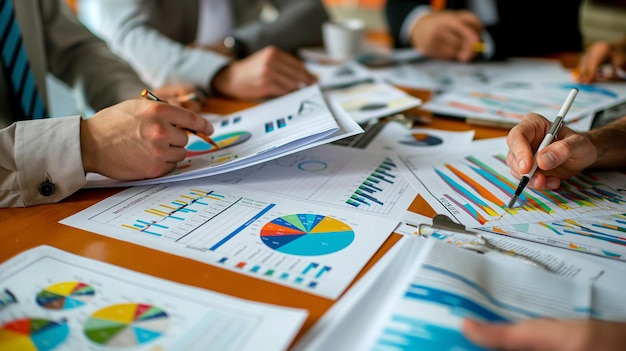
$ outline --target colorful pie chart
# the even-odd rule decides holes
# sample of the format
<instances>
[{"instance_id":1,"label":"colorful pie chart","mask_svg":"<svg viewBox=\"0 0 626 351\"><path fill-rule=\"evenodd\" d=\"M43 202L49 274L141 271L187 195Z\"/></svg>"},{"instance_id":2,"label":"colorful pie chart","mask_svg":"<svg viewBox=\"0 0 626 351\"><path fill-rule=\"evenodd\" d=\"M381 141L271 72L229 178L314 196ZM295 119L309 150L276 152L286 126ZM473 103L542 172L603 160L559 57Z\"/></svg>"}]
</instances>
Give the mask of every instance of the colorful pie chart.
<instances>
[{"instance_id":1,"label":"colorful pie chart","mask_svg":"<svg viewBox=\"0 0 626 351\"><path fill-rule=\"evenodd\" d=\"M148 343L158 338L164 334L169 325L169 317L166 312L159 308L151 305L138 303L123 303L113 305L99 310L92 314L87 320L84 326L84 332L88 339L99 345L122 347L136 346Z\"/></svg>"},{"instance_id":2,"label":"colorful pie chart","mask_svg":"<svg viewBox=\"0 0 626 351\"><path fill-rule=\"evenodd\" d=\"M322 215L316 214L293 214L279 217L269 222L263 226L260 232L260 237L264 244L273 249L282 253L303 256L325 255L342 250L351 244L355 238L355 234L352 228L342 221Z\"/></svg>"},{"instance_id":3,"label":"colorful pie chart","mask_svg":"<svg viewBox=\"0 0 626 351\"><path fill-rule=\"evenodd\" d=\"M39 292L36 297L37 304L44 308L54 310L59 310L70 309L82 306L92 298L94 297L95 291L93 287L84 283L73 281L63 282L52 285Z\"/></svg>"},{"instance_id":4,"label":"colorful pie chart","mask_svg":"<svg viewBox=\"0 0 626 351\"><path fill-rule=\"evenodd\" d=\"M405 145L416 146L433 146L442 144L443 140L439 137L423 133L412 133L410 136L411 140L402 140L398 142Z\"/></svg>"},{"instance_id":5,"label":"colorful pie chart","mask_svg":"<svg viewBox=\"0 0 626 351\"><path fill-rule=\"evenodd\" d=\"M0 350L40 351L45 351L53 349L65 341L69 334L69 328L66 322L56 322L45 319L33 318L23 318L8 322L0 327Z\"/></svg>"},{"instance_id":6,"label":"colorful pie chart","mask_svg":"<svg viewBox=\"0 0 626 351\"><path fill-rule=\"evenodd\" d=\"M201 139L194 140L186 147L188 156L195 156L217 151L240 144L250 139L251 135L249 132L243 131L235 132L212 136L212 140L220 147L218 148Z\"/></svg>"}]
</instances>

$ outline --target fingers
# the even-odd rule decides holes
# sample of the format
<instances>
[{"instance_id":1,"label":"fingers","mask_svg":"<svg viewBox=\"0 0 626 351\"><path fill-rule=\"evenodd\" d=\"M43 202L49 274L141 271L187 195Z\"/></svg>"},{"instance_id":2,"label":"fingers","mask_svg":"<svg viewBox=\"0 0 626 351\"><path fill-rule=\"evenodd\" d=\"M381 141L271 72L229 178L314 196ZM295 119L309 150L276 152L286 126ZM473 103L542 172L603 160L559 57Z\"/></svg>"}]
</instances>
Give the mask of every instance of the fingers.
<instances>
[{"instance_id":1,"label":"fingers","mask_svg":"<svg viewBox=\"0 0 626 351\"><path fill-rule=\"evenodd\" d=\"M571 332L568 324L553 320L541 319L523 321L515 324L486 324L467 319L462 322L462 330L465 336L471 341L479 345L489 349L508 350L532 350L536 351L562 349L563 343ZM572 342L571 336L569 341Z\"/></svg>"},{"instance_id":2,"label":"fingers","mask_svg":"<svg viewBox=\"0 0 626 351\"><path fill-rule=\"evenodd\" d=\"M161 102L133 99L102 110L92 117L81 122L81 149L85 171L99 173L114 179L127 180L134 180L158 177L174 169L177 163L185 159L188 137L185 131L178 127L200 130L208 134L213 132L211 124L194 112Z\"/></svg>"},{"instance_id":3,"label":"fingers","mask_svg":"<svg viewBox=\"0 0 626 351\"><path fill-rule=\"evenodd\" d=\"M213 126L210 122L199 115L194 113L186 115L182 114L177 114L168 117L172 124L187 131L186 135L190 133L200 133L204 134L208 136L213 134L214 130ZM174 146L179 146L184 147L187 143L187 139L186 136L184 140L173 139L170 144Z\"/></svg>"},{"instance_id":4,"label":"fingers","mask_svg":"<svg viewBox=\"0 0 626 351\"><path fill-rule=\"evenodd\" d=\"M293 56L272 47L270 47L263 50L267 50L266 67L267 71L265 75L271 84L268 88L268 94L275 96L279 96L298 89L302 87L315 83L316 77L309 72L302 61Z\"/></svg>"},{"instance_id":5,"label":"fingers","mask_svg":"<svg viewBox=\"0 0 626 351\"><path fill-rule=\"evenodd\" d=\"M240 99L254 99L280 96L315 82L317 78L307 71L303 62L289 54L285 53L274 47L268 47L245 59L237 61L220 71L214 78L212 84L215 90L224 95Z\"/></svg>"},{"instance_id":6,"label":"fingers","mask_svg":"<svg viewBox=\"0 0 626 351\"><path fill-rule=\"evenodd\" d=\"M472 13L467 11L459 11L456 15L457 20L450 23L454 32L461 44L457 52L456 59L462 62L470 61L475 55L473 48L473 44L480 42L480 33L482 32L483 28L482 24L479 18Z\"/></svg>"},{"instance_id":7,"label":"fingers","mask_svg":"<svg viewBox=\"0 0 626 351\"><path fill-rule=\"evenodd\" d=\"M550 124L547 120L538 114L531 113L523 117L521 122L510 130L506 140L509 147L509 153L508 160L513 174L517 176L530 172L534 161L534 151L538 146L549 128Z\"/></svg>"},{"instance_id":8,"label":"fingers","mask_svg":"<svg viewBox=\"0 0 626 351\"><path fill-rule=\"evenodd\" d=\"M589 47L581 59L581 61L577 69L577 75L576 80L581 83L588 84L594 81L596 78L597 73L602 65L610 59L612 51L612 47L610 43L604 41L593 43Z\"/></svg>"}]
</instances>

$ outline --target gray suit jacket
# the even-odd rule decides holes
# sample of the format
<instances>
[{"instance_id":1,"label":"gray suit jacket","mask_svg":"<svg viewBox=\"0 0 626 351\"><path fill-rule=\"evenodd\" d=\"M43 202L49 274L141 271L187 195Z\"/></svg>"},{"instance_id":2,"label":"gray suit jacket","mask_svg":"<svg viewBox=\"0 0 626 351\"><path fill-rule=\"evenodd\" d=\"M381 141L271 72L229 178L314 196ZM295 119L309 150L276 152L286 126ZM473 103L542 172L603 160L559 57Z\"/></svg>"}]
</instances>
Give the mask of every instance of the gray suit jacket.
<instances>
[{"instance_id":1,"label":"gray suit jacket","mask_svg":"<svg viewBox=\"0 0 626 351\"><path fill-rule=\"evenodd\" d=\"M107 42L114 52L122 57L133 66L143 80L155 87L168 83L186 83L208 89L215 73L229 62L228 57L185 45L195 42L199 16L199 0L79 0L79 16L88 27ZM299 48L309 46L318 46L322 44L321 24L329 18L321 0L230 0L236 28L232 34L245 43L251 53L271 44L288 52L294 52ZM265 2L270 2L279 12L278 18L273 22L265 23L260 20L259 15ZM90 8L88 13L80 12L81 8Z\"/></svg>"},{"instance_id":2,"label":"gray suit jacket","mask_svg":"<svg viewBox=\"0 0 626 351\"><path fill-rule=\"evenodd\" d=\"M25 46L40 94L47 103L45 77L48 72L82 93L87 103L94 109L100 109L138 95L145 86L134 72L131 67L110 52L106 45L91 33L79 22L63 0L14 0L14 6ZM81 188L86 182L82 163L80 147L80 116L16 122L10 111L5 77L0 69L0 140L0 207L23 206L57 202ZM42 196L37 189L47 176L55 186L55 192L49 196Z\"/></svg>"}]
</instances>

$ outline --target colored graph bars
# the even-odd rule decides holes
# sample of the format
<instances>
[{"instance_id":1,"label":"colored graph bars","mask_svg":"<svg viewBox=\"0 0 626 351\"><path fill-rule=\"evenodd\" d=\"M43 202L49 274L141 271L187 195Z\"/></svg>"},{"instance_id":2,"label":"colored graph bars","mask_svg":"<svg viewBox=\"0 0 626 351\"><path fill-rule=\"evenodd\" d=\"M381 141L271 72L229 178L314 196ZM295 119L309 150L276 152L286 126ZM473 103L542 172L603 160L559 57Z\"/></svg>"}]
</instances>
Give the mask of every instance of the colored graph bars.
<instances>
[{"instance_id":1,"label":"colored graph bars","mask_svg":"<svg viewBox=\"0 0 626 351\"><path fill-rule=\"evenodd\" d=\"M613 214L615 215L571 219L541 222L524 225L488 227L491 231L532 240L545 242L552 245L577 251L619 260L626 261L626 213Z\"/></svg>"},{"instance_id":2,"label":"colored graph bars","mask_svg":"<svg viewBox=\"0 0 626 351\"><path fill-rule=\"evenodd\" d=\"M238 257L224 257L219 258L218 263L230 266L264 278L271 278L286 282L290 282L309 289L313 289L317 287L320 282L331 272L332 267L317 262L304 260L299 260L291 262L296 264L295 268L289 269L274 265L257 263L245 260Z\"/></svg>"},{"instance_id":3,"label":"colored graph bars","mask_svg":"<svg viewBox=\"0 0 626 351\"><path fill-rule=\"evenodd\" d=\"M274 121L270 121L265 123L265 132L268 133L272 132L276 129L280 129L286 127L287 125L287 121L292 119L293 118L290 114L289 116L279 118Z\"/></svg>"},{"instance_id":4,"label":"colored graph bars","mask_svg":"<svg viewBox=\"0 0 626 351\"><path fill-rule=\"evenodd\" d=\"M614 187L607 185L599 174L587 172L563 181L561 188L556 191L544 191L528 189L520 196L521 208L508 209L505 200L510 199L516 188L515 180L509 175L504 155L486 156L475 156L471 155L458 162L451 162L433 167L432 171L436 177L426 180L431 184L438 179L441 183L435 189L442 189L441 194L432 194L444 202L446 207L453 207L468 216L478 225L529 223L595 215L604 215L619 212L621 207L625 210L626 200Z\"/></svg>"},{"instance_id":5,"label":"colored graph bars","mask_svg":"<svg viewBox=\"0 0 626 351\"><path fill-rule=\"evenodd\" d=\"M393 186L397 178L396 174L393 173L397 170L397 165L387 156L358 186L354 191L350 198L346 200L347 204L357 208L372 207L377 205L380 206L384 206L385 202L381 196L385 190Z\"/></svg>"},{"instance_id":6,"label":"colored graph bars","mask_svg":"<svg viewBox=\"0 0 626 351\"><path fill-rule=\"evenodd\" d=\"M155 204L151 204L148 208L141 209L137 216L131 224L121 222L121 226L125 228L156 236L162 236L169 233L180 224L209 207L210 203L217 201L223 200L224 196L211 191L207 191L196 189L189 189L187 193L183 193L172 199Z\"/></svg>"}]
</instances>

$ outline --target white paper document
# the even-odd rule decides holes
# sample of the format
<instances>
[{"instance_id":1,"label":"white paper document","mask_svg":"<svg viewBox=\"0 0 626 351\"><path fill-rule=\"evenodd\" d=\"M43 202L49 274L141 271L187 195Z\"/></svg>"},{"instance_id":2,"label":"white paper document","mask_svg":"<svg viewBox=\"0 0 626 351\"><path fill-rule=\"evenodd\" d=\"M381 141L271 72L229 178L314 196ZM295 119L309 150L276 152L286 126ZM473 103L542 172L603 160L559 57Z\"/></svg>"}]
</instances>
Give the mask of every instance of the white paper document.
<instances>
[{"instance_id":1,"label":"white paper document","mask_svg":"<svg viewBox=\"0 0 626 351\"><path fill-rule=\"evenodd\" d=\"M392 115L422 105L422 100L388 84L383 82L365 82L347 87L325 91L324 94L333 110L342 110L349 114L356 122L361 123Z\"/></svg>"},{"instance_id":2,"label":"white paper document","mask_svg":"<svg viewBox=\"0 0 626 351\"><path fill-rule=\"evenodd\" d=\"M440 114L511 125L519 122L524 115L530 112L540 113L551 120L557 115L571 88L577 88L579 93L565 119L566 123L579 119L626 101L626 82L603 82L591 84L579 84L574 81L570 70L564 69L557 60L515 58L504 62L460 63L432 60L386 68L372 71L377 79L404 86L434 91L434 95L422 108Z\"/></svg>"},{"instance_id":3,"label":"white paper document","mask_svg":"<svg viewBox=\"0 0 626 351\"><path fill-rule=\"evenodd\" d=\"M626 260L626 241L623 236L626 224L626 173L618 171L587 171L563 181L561 187L554 191L543 191L527 187L520 196L517 207L508 209L508 203L516 189L519 181L512 176L506 162L507 147L504 137L474 143L461 151L439 155L435 157L414 156L400 157L415 176L408 178L428 203L439 213L444 213L455 221L469 228L481 228L498 234L502 234L617 260Z\"/></svg>"},{"instance_id":4,"label":"white paper document","mask_svg":"<svg viewBox=\"0 0 626 351\"><path fill-rule=\"evenodd\" d=\"M0 350L104 351L109 350L144 351L165 350L220 350L286 350L306 319L307 311L248 301L217 293L172 282L72 254L47 246L38 246L19 255L0 265L0 287L13 295L15 301L3 306L0 315Z\"/></svg>"},{"instance_id":5,"label":"white paper document","mask_svg":"<svg viewBox=\"0 0 626 351\"><path fill-rule=\"evenodd\" d=\"M512 322L530 318L552 317L557 318L588 318L593 314L592 281L581 279L568 279L508 257L490 257L449 245L433 238L426 240L408 237L395 245L403 245L393 253L392 261L381 261L382 269L372 269L300 340L295 349L299 351L325 350L329 345L340 345L343 350L483 350L467 340L460 331L462 318L472 318L483 321L500 322Z\"/></svg>"},{"instance_id":6,"label":"white paper document","mask_svg":"<svg viewBox=\"0 0 626 351\"><path fill-rule=\"evenodd\" d=\"M364 131L344 111L332 112L318 86L314 85L239 112L222 117L219 123L214 123L215 131L211 137L219 149L193 134L189 136L186 159L180 162L175 170L163 176L153 179L126 182L114 180L97 174L88 174L86 187L120 186L153 184L202 177L226 172L256 164L308 148L360 133Z\"/></svg>"},{"instance_id":7,"label":"white paper document","mask_svg":"<svg viewBox=\"0 0 626 351\"><path fill-rule=\"evenodd\" d=\"M278 195L315 204L356 210L360 212L382 215L399 220L414 199L417 193L406 179L399 166L399 160L393 152L383 152L377 153L334 145L322 145L258 165L211 177L211 181L217 181L240 187L247 187L259 191L266 191Z\"/></svg>"},{"instance_id":8,"label":"white paper document","mask_svg":"<svg viewBox=\"0 0 626 351\"><path fill-rule=\"evenodd\" d=\"M205 179L129 188L61 221L61 223L106 236L189 258L261 279L329 298L337 298L352 281L397 225L399 221L378 215L283 198L209 181Z\"/></svg>"},{"instance_id":9,"label":"white paper document","mask_svg":"<svg viewBox=\"0 0 626 351\"><path fill-rule=\"evenodd\" d=\"M370 349L375 350L393 347L399 350L440 349L483 350L471 343L459 332L463 317L493 322L513 322L525 319L546 317L559 318L587 318L591 316L592 300L591 281L566 279L543 270L512 259L487 257L443 243L434 239L426 240L424 249L418 259L420 263L409 284L396 292L395 299L385 301L393 306L392 312L386 316L380 316L384 321L378 332L372 339L373 343Z\"/></svg>"},{"instance_id":10,"label":"white paper document","mask_svg":"<svg viewBox=\"0 0 626 351\"><path fill-rule=\"evenodd\" d=\"M445 151L453 151L470 144L474 137L474 131L449 131L426 128L417 128L409 129L400 123L391 121L385 124L383 128L378 133L366 146L364 150L380 152L388 152L392 151L398 154L415 155L430 155Z\"/></svg>"}]
</instances>

